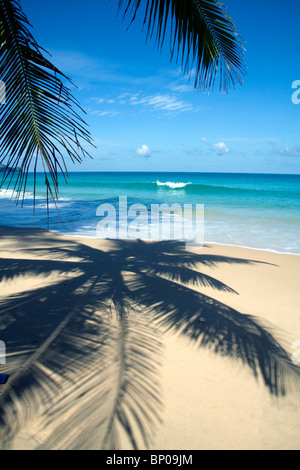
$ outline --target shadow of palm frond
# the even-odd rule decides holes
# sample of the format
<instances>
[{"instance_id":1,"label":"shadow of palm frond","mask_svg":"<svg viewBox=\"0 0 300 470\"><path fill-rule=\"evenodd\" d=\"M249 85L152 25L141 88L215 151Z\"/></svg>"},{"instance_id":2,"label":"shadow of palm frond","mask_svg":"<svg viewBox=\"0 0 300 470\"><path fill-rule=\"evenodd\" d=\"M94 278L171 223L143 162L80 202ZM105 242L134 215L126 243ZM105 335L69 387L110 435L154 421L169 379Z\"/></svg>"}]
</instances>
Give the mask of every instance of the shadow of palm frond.
<instances>
[{"instance_id":1,"label":"shadow of palm frond","mask_svg":"<svg viewBox=\"0 0 300 470\"><path fill-rule=\"evenodd\" d=\"M14 438L21 432L39 436L38 448L65 449L119 449L125 438L132 449L150 447L152 434L160 421L162 403L159 379L159 368L162 352L162 331L173 331L185 336L218 354L239 360L250 368L255 377L262 376L270 392L276 395L285 394L291 383L299 385L299 371L270 330L256 318L241 313L193 289L193 286L208 286L221 291L235 292L220 280L200 272L201 265L218 267L220 263L237 263L250 264L256 261L187 252L183 243L174 242L110 241L108 251L58 237L49 251L42 243L34 249L27 246L25 250L26 260L0 259L1 279L12 280L17 276L31 275L37 277L56 273L55 282L3 299L1 303L3 325L1 335L7 346L7 352L13 351L14 355L9 361L17 366L22 359L22 368L16 368L0 399L1 439L3 449L12 446Z\"/></svg>"}]
</instances>

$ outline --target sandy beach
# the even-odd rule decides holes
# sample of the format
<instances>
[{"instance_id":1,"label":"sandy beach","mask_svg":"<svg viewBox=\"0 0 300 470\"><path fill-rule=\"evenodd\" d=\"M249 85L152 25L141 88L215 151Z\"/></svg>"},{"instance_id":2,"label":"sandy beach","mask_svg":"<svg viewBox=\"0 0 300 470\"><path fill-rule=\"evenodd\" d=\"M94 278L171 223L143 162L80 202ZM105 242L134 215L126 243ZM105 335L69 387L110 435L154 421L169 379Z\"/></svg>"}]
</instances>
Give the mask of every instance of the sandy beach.
<instances>
[{"instance_id":1,"label":"sandy beach","mask_svg":"<svg viewBox=\"0 0 300 470\"><path fill-rule=\"evenodd\" d=\"M0 373L9 375L8 383L0 386L0 449L151 449L155 450L232 449L240 450L300 449L299 407L300 361L300 291L299 286L300 256L224 245L210 244L189 252L181 242L118 241L70 237L38 229L22 229L0 226L0 340L6 344L6 364L0 364Z\"/></svg>"}]
</instances>

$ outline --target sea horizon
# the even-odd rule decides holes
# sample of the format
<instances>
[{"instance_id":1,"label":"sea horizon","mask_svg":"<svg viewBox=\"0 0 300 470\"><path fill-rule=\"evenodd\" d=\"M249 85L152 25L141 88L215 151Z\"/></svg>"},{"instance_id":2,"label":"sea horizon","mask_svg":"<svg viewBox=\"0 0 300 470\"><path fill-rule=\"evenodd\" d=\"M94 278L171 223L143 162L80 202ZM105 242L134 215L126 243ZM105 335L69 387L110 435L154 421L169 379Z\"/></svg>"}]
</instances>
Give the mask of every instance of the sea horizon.
<instances>
[{"instance_id":1,"label":"sea horizon","mask_svg":"<svg viewBox=\"0 0 300 470\"><path fill-rule=\"evenodd\" d=\"M284 175L291 176L300 176L300 173L293 173L271 172L243 172L239 171L235 172L221 171L215 172L217 171L183 171L153 170L95 170L91 170L87 169L85 170L68 170L67 174L80 173L151 173L157 173L180 174L223 174L254 175L273 175L286 176ZM40 170L35 171L33 170L29 170L28 173L34 175L34 173L39 174L43 174L44 176L44 171ZM63 175L63 171L57 171L58 175Z\"/></svg>"}]
</instances>

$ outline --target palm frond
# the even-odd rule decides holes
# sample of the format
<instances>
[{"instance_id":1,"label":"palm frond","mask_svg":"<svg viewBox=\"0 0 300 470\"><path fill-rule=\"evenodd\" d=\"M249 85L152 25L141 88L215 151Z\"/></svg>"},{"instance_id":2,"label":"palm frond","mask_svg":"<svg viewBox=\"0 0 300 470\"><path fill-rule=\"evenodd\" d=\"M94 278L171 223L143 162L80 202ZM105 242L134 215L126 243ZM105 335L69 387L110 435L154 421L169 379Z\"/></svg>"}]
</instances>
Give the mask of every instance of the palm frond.
<instances>
[{"instance_id":1,"label":"palm frond","mask_svg":"<svg viewBox=\"0 0 300 470\"><path fill-rule=\"evenodd\" d=\"M141 6L145 4L143 24L147 26L147 37L154 38L156 45L161 48L165 40L166 34L170 32L170 45L171 59L181 57L181 66L185 73L189 75L195 66L195 88L199 88L205 91L210 91L213 87L217 74L220 74L220 91L228 91L230 87L243 82L242 75L246 74L244 55L244 42L237 32L237 28L230 16L225 13L224 6L216 0L148 0L144 3L140 0L119 0L119 10L124 9L124 17L131 15L131 23L136 17L137 13Z\"/></svg>"},{"instance_id":2,"label":"palm frond","mask_svg":"<svg viewBox=\"0 0 300 470\"><path fill-rule=\"evenodd\" d=\"M5 104L0 106L1 129L0 134L0 162L6 165L1 186L13 187L18 202L25 193L29 170L37 170L39 160L44 171L47 196L56 201L58 193L58 174L60 170L66 180L67 176L66 157L70 158L72 162L81 162L83 157L88 155L82 146L80 140L92 145L91 138L84 121L79 114L80 107L68 88L64 85L63 80L70 80L43 55L43 50L37 43L29 30L30 24L22 9L18 0L0 0L0 11L1 79L5 85L6 91Z\"/></svg>"}]
</instances>

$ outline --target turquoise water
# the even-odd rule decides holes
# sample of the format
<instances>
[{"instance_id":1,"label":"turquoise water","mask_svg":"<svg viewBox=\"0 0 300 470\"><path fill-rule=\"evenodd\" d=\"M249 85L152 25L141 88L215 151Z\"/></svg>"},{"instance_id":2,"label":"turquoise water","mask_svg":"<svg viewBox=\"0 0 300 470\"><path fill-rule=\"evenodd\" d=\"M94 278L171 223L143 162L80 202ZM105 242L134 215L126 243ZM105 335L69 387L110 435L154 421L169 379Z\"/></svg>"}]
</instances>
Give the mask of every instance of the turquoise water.
<instances>
[{"instance_id":1,"label":"turquoise water","mask_svg":"<svg viewBox=\"0 0 300 470\"><path fill-rule=\"evenodd\" d=\"M119 196L127 197L128 207L138 203L142 204L150 211L152 204L179 204L182 208L185 204L204 205L204 241L251 247L300 254L300 175L227 174L209 173L123 173L74 172L69 175L68 185L61 177L59 197L59 210L62 224L53 203L50 205L49 228L60 233L92 237L97 237L96 227L101 219L96 213L98 206L104 203L114 205L118 216ZM43 174L37 176L36 211L33 216L33 178L29 179L23 208L11 199L11 191L0 190L0 225L48 228Z\"/></svg>"}]
</instances>

